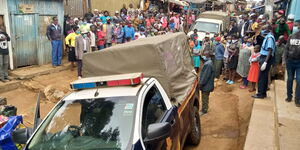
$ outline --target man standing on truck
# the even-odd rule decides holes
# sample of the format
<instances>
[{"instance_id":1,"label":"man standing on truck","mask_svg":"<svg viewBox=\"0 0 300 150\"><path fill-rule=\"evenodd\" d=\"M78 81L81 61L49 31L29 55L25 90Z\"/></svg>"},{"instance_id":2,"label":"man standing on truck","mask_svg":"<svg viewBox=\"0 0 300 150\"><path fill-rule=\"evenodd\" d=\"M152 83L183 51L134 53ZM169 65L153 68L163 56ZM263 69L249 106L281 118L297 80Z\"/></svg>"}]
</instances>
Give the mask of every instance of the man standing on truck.
<instances>
[{"instance_id":1,"label":"man standing on truck","mask_svg":"<svg viewBox=\"0 0 300 150\"><path fill-rule=\"evenodd\" d=\"M201 91L202 99L202 108L201 112L202 114L206 114L208 110L209 104L209 99L210 91L211 93L214 89L214 83L215 71L213 66L213 62L212 62L210 53L206 51L207 52L204 52L202 57L205 62L202 70L200 75L199 86Z\"/></svg>"}]
</instances>

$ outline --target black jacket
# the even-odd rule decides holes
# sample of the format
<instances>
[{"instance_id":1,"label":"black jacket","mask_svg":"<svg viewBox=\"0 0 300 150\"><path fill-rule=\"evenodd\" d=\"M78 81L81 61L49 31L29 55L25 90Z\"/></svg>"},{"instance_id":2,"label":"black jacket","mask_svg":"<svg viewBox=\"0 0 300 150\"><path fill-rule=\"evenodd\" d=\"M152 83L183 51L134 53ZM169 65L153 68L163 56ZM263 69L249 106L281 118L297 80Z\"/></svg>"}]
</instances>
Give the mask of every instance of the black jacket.
<instances>
[{"instance_id":1,"label":"black jacket","mask_svg":"<svg viewBox=\"0 0 300 150\"><path fill-rule=\"evenodd\" d=\"M8 48L8 41L10 41L10 39L9 35L5 32L0 32L0 54L8 54L9 53ZM3 38L7 37L6 38L6 39Z\"/></svg>"},{"instance_id":2,"label":"black jacket","mask_svg":"<svg viewBox=\"0 0 300 150\"><path fill-rule=\"evenodd\" d=\"M200 86L200 90L204 92L212 92L214 89L214 83L215 71L214 69L212 60L207 60L204 64L203 68L200 75L199 86Z\"/></svg>"},{"instance_id":3,"label":"black jacket","mask_svg":"<svg viewBox=\"0 0 300 150\"><path fill-rule=\"evenodd\" d=\"M286 50L284 52L284 59L286 60L290 59L295 60L299 60L300 58L300 32L298 32L293 34L289 37L289 38L286 45Z\"/></svg>"},{"instance_id":4,"label":"black jacket","mask_svg":"<svg viewBox=\"0 0 300 150\"><path fill-rule=\"evenodd\" d=\"M56 25L58 26L56 30L56 27L52 24L47 27L47 32L46 34L49 40L61 40L62 38L62 29L60 25Z\"/></svg>"}]
</instances>

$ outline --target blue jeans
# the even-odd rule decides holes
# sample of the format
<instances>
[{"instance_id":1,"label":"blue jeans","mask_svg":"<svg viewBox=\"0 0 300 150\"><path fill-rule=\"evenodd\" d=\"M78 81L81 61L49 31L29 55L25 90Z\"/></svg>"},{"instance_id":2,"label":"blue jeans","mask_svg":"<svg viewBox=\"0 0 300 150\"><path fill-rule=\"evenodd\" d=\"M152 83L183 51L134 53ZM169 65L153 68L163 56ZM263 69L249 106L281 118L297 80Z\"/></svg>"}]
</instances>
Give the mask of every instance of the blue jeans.
<instances>
[{"instance_id":1,"label":"blue jeans","mask_svg":"<svg viewBox=\"0 0 300 150\"><path fill-rule=\"evenodd\" d=\"M293 85L295 74L296 76L296 82L295 99L295 103L296 103L300 104L300 60L287 60L286 62L287 76L288 74L287 85L287 94L288 98L292 98L293 96Z\"/></svg>"},{"instance_id":2,"label":"blue jeans","mask_svg":"<svg viewBox=\"0 0 300 150\"><path fill-rule=\"evenodd\" d=\"M53 66L57 66L61 65L62 55L62 41L60 40L53 40L52 42L51 40L52 48L52 64Z\"/></svg>"},{"instance_id":3,"label":"blue jeans","mask_svg":"<svg viewBox=\"0 0 300 150\"><path fill-rule=\"evenodd\" d=\"M105 46L104 45L101 45L97 46L99 51L100 50L101 50L105 48Z\"/></svg>"}]
</instances>

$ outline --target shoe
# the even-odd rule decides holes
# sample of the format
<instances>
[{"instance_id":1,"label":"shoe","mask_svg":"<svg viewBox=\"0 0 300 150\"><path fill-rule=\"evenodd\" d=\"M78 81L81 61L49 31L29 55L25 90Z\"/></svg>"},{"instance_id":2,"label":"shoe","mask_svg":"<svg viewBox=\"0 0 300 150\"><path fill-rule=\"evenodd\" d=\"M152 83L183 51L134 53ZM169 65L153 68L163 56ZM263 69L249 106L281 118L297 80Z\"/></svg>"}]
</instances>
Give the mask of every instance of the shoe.
<instances>
[{"instance_id":1,"label":"shoe","mask_svg":"<svg viewBox=\"0 0 300 150\"><path fill-rule=\"evenodd\" d=\"M289 97L284 100L287 102L291 102L292 100L292 98L289 98Z\"/></svg>"},{"instance_id":2,"label":"shoe","mask_svg":"<svg viewBox=\"0 0 300 150\"><path fill-rule=\"evenodd\" d=\"M78 75L78 79L81 79L83 77L79 76Z\"/></svg>"},{"instance_id":3,"label":"shoe","mask_svg":"<svg viewBox=\"0 0 300 150\"><path fill-rule=\"evenodd\" d=\"M251 92L255 92L257 90L255 89L250 89L247 91Z\"/></svg>"},{"instance_id":4,"label":"shoe","mask_svg":"<svg viewBox=\"0 0 300 150\"><path fill-rule=\"evenodd\" d=\"M246 89L247 87L243 85L242 86L241 84L240 89Z\"/></svg>"},{"instance_id":5,"label":"shoe","mask_svg":"<svg viewBox=\"0 0 300 150\"><path fill-rule=\"evenodd\" d=\"M234 84L234 81L231 81L227 84L231 85Z\"/></svg>"},{"instance_id":6,"label":"shoe","mask_svg":"<svg viewBox=\"0 0 300 150\"><path fill-rule=\"evenodd\" d=\"M296 107L300 107L300 103L296 103L296 105L295 103Z\"/></svg>"},{"instance_id":7,"label":"shoe","mask_svg":"<svg viewBox=\"0 0 300 150\"><path fill-rule=\"evenodd\" d=\"M227 82L225 83L229 84L231 80L227 80Z\"/></svg>"},{"instance_id":8,"label":"shoe","mask_svg":"<svg viewBox=\"0 0 300 150\"><path fill-rule=\"evenodd\" d=\"M251 96L253 97L251 98L259 99L263 99L267 97L265 96L260 96L256 94Z\"/></svg>"}]
</instances>

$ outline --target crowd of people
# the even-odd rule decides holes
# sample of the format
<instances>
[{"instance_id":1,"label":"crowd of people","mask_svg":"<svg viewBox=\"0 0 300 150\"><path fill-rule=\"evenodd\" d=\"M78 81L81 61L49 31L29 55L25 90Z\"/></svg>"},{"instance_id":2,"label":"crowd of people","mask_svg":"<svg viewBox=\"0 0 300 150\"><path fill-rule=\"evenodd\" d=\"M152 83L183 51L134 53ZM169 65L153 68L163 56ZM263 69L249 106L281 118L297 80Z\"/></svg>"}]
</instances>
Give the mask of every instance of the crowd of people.
<instances>
[{"instance_id":1,"label":"crowd of people","mask_svg":"<svg viewBox=\"0 0 300 150\"><path fill-rule=\"evenodd\" d=\"M247 89L251 92L257 92L252 98L266 98L271 78L279 78L284 75L284 71L287 70L287 96L286 101L291 103L294 96L296 106L300 107L300 20L294 20L294 15L285 16L284 10L276 11L271 20L270 16L254 9L248 9L241 12L230 12L231 20L230 24L222 33L216 33L212 38L208 32L203 40L199 38L197 29L188 37L195 69L200 75L199 85L202 92L202 102L203 100L202 112L207 114L208 106L209 93L214 90L214 77L217 80L224 79L228 85L232 85L239 81L241 82L240 89ZM83 54L104 49L116 44L126 43L137 39L176 32L186 32L192 25L195 21L196 15L191 11L181 8L176 11L171 11L168 13L163 9L145 9L143 10L138 7L134 9L131 3L128 8L124 5L120 10L115 11L114 15L110 15L108 11L100 11L96 9L91 13L86 14L83 18L72 18L67 16L65 20L64 29L59 25L57 17L53 17L53 23L47 27L47 36L52 44L52 65L55 67L61 65L62 53L62 37L65 37L65 42L69 60L74 68L76 61L78 72L78 78L82 78L82 58ZM0 35L1 48L7 50L7 42L11 38L1 30ZM0 80L5 82L8 78L7 73L7 63L0 65L2 66ZM0 50L0 60L8 60L7 51ZM293 94L293 80L296 75L296 84L295 97Z\"/></svg>"},{"instance_id":2,"label":"crowd of people","mask_svg":"<svg viewBox=\"0 0 300 150\"><path fill-rule=\"evenodd\" d=\"M108 11L100 11L96 9L91 13L86 14L84 18L72 18L67 16L64 31L65 37L65 42L67 46L69 60L73 66L76 61L78 64L78 77L81 78L81 68L82 64L81 61L82 53L95 51L110 47L115 44L119 44L142 38L165 34L176 32L183 32L187 28L192 25L196 18L194 13L185 11L166 13L165 14L163 9L155 10L148 9L146 10L142 10L138 7L134 10L132 3L127 8L125 4L120 11L115 11L115 15L110 15Z\"/></svg>"},{"instance_id":3,"label":"crowd of people","mask_svg":"<svg viewBox=\"0 0 300 150\"><path fill-rule=\"evenodd\" d=\"M287 96L286 101L291 103L293 96L293 80L296 73L296 79L295 102L297 107L300 107L300 45L299 47L300 34L299 30L300 26L300 20L294 21L294 15L289 15L286 20L284 11L280 10L274 13L274 17L271 21L267 14L261 14L253 10L248 12L241 14L238 19L232 19L228 30L210 37L210 33L206 33L204 40L198 38L197 29L195 29L193 34L190 37L190 46L192 50L195 70L199 73L202 67L201 60L205 61L200 76L201 81L210 81L209 77L205 75L212 71L217 81L221 77L230 85L240 82L240 88L244 90L248 88L249 92L258 92L251 97L262 99L266 98L270 82L271 79L283 77L285 68L286 68L288 76L287 85ZM203 102L202 113L206 113L208 109L208 93L213 91L213 88L209 90L202 89L202 100ZM208 59L207 54L209 54L209 60L212 60L214 67L208 71L205 64ZM200 81L200 88L206 84L214 85L214 82L204 82L202 86ZM249 81L252 85L248 87Z\"/></svg>"}]
</instances>

